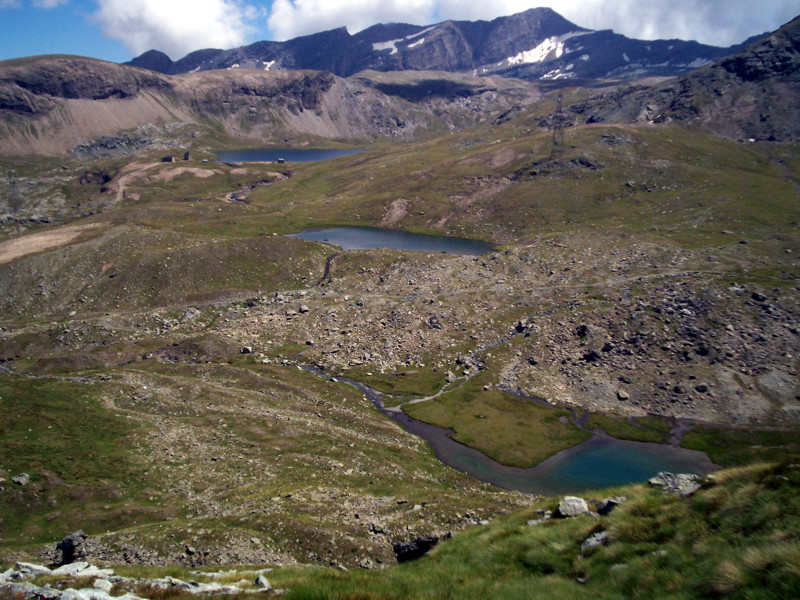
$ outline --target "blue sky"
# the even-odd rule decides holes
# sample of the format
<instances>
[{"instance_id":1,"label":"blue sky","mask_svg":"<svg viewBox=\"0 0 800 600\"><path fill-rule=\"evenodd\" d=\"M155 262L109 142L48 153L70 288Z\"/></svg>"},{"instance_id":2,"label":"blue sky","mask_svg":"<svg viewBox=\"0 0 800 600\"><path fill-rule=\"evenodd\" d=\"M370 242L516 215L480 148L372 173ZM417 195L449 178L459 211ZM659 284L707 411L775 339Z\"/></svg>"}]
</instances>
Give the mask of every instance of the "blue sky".
<instances>
[{"instance_id":1,"label":"blue sky","mask_svg":"<svg viewBox=\"0 0 800 600\"><path fill-rule=\"evenodd\" d=\"M80 0L51 8L34 7L29 0L23 0L18 3L12 3L0 1L0 59L39 54L57 53L87 55L103 58L117 62L130 59L130 53L121 41L112 40L104 36L100 28L90 22L90 16L96 9L96 3L89 0Z\"/></svg>"},{"instance_id":2,"label":"blue sky","mask_svg":"<svg viewBox=\"0 0 800 600\"><path fill-rule=\"evenodd\" d=\"M378 22L406 22L424 25L447 19L489 19L538 6L549 6L578 25L594 29L610 29L640 39L671 38L692 39L716 45L728 45L740 42L752 35L774 29L796 16L800 10L798 0L674 0L658 3L647 0L498 0L488 3L483 0L0 0L0 59L49 53L85 55L117 62L125 61L151 48L163 50L175 60L196 49L212 47L227 48L265 39L284 39L346 25L351 33Z\"/></svg>"}]
</instances>

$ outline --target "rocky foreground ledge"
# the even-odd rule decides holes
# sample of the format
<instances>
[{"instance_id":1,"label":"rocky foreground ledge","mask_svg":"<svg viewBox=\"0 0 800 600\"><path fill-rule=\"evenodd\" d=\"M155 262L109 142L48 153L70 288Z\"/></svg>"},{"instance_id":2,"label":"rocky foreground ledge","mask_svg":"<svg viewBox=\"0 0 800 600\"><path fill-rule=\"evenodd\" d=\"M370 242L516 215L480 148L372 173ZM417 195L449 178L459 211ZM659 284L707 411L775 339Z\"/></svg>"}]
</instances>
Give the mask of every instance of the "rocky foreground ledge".
<instances>
[{"instance_id":1,"label":"rocky foreground ledge","mask_svg":"<svg viewBox=\"0 0 800 600\"><path fill-rule=\"evenodd\" d=\"M32 563L16 562L15 567L0 574L0 592L10 593L12 597L21 597L39 600L145 600L132 592L138 590L159 590L198 594L230 595L237 594L281 594L285 591L273 589L265 575L272 569L233 571L217 573L194 573L209 578L231 578L241 575L241 580L225 586L217 582L203 583L168 577L156 579L132 578L116 575L112 569L100 568L81 561L64 565L54 569ZM42 576L61 577L76 584L85 584L92 580L91 587L58 589L50 584L36 585L31 581Z\"/></svg>"}]
</instances>

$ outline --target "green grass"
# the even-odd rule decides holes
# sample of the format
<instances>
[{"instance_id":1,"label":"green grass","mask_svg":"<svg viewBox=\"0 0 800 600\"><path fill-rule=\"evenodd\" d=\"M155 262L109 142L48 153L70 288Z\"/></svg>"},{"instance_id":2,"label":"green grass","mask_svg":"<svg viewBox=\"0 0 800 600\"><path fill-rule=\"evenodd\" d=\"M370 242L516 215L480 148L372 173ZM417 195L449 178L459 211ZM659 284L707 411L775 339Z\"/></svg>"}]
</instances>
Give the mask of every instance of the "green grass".
<instances>
[{"instance_id":1,"label":"green grass","mask_svg":"<svg viewBox=\"0 0 800 600\"><path fill-rule=\"evenodd\" d=\"M99 385L33 380L0 374L0 408L4 417L0 423L0 464L7 479L23 471L31 475L31 482L24 488L5 481L4 501L0 505L0 530L4 542L23 545L60 539L66 531L83 528L90 533L132 524L142 519L161 518L169 512L168 503L155 502L156 491L146 491L147 483L143 466L133 457L134 437L143 435L144 428L104 406L98 399Z\"/></svg>"},{"instance_id":2,"label":"green grass","mask_svg":"<svg viewBox=\"0 0 800 600\"><path fill-rule=\"evenodd\" d=\"M589 438L590 434L580 429L571 422L568 411L555 409L507 394L494 389L483 391L484 377L476 376L464 385L433 400L421 403L403 405L405 412L414 418L456 431L452 438L466 445L478 449L497 461L507 465L521 467L532 467L560 451L576 445Z\"/></svg>"},{"instance_id":3,"label":"green grass","mask_svg":"<svg viewBox=\"0 0 800 600\"><path fill-rule=\"evenodd\" d=\"M254 204L273 213L287 229L336 223L378 225L388 204L402 197L408 202L408 213L399 224L409 230L465 235L483 239L504 233L517 238L544 229L610 225L668 238L690 247L713 245L718 241L720 230L734 228L763 236L772 228L785 228L785 224L798 216L793 189L779 168L754 149L702 134L674 129L657 131L625 126L594 126L571 130L562 161L587 157L603 165L603 169L556 168L540 175L518 177L512 186L499 185L492 193L477 178L497 182L510 173L525 174L546 166L550 139L544 134L530 134L522 140L502 139L503 132L480 128L418 144L378 148L356 159L304 166L292 180L280 186L263 188L254 193ZM618 145L607 145L601 136L605 134L628 140ZM508 153L509 161L492 162L500 151ZM476 136L483 141L466 146L458 144Z\"/></svg>"},{"instance_id":4,"label":"green grass","mask_svg":"<svg viewBox=\"0 0 800 600\"><path fill-rule=\"evenodd\" d=\"M800 468L786 464L718 474L719 483L700 492L688 500L638 486L616 491L629 496L629 501L604 518L584 517L529 527L530 510L463 532L416 562L376 573L303 572L294 574L278 573L272 579L287 583L291 589L290 598L317 599L368 598L372 599L433 598L637 598L652 597L681 599L725 597L738 598L791 598L800 593L800 544L796 535L800 527L796 487L800 481ZM608 530L612 542L581 555L580 544L593 532ZM544 501L543 506L553 509L554 501Z\"/></svg>"},{"instance_id":5,"label":"green grass","mask_svg":"<svg viewBox=\"0 0 800 600\"><path fill-rule=\"evenodd\" d=\"M628 418L605 415L598 413L591 413L586 422L586 427L590 429L598 428L615 438L644 442L661 443L665 441L670 429L669 424L663 419L655 417L634 418L635 424L631 424Z\"/></svg>"},{"instance_id":6,"label":"green grass","mask_svg":"<svg viewBox=\"0 0 800 600\"><path fill-rule=\"evenodd\" d=\"M445 384L444 374L428 367L414 367L407 370L394 373L378 373L363 367L347 370L347 377L364 383L385 394L384 403L388 406L393 406L413 398L423 397L432 395L439 391Z\"/></svg>"},{"instance_id":7,"label":"green grass","mask_svg":"<svg viewBox=\"0 0 800 600\"><path fill-rule=\"evenodd\" d=\"M706 452L715 463L726 466L745 465L753 462L782 460L788 455L800 456L800 438L797 432L792 430L763 430L752 428L729 428L721 427L697 427L683 436L681 446L687 448Z\"/></svg>"},{"instance_id":8,"label":"green grass","mask_svg":"<svg viewBox=\"0 0 800 600\"><path fill-rule=\"evenodd\" d=\"M553 520L537 525L527 525L540 509L554 510L558 500L547 498L486 525L470 527L441 543L425 557L409 563L376 571L354 570L343 572L334 568L294 566L276 568L266 576L275 588L284 589L289 600L370 600L506 598L512 600L599 598L605 600L654 597L675 600L726 598L766 600L776 598L794 598L800 594L800 501L796 492L800 479L800 467L785 461L779 464L759 465L719 472L689 499L637 484L604 491L605 495L624 495L629 499L606 517L581 516L573 519ZM129 576L195 578L182 568L123 567L119 573ZM584 552L580 546L591 534L608 531L609 543ZM145 598L163 598L159 591L141 587L136 591ZM250 567L237 566L243 577ZM182 599L187 595L174 593L169 596Z\"/></svg>"}]
</instances>

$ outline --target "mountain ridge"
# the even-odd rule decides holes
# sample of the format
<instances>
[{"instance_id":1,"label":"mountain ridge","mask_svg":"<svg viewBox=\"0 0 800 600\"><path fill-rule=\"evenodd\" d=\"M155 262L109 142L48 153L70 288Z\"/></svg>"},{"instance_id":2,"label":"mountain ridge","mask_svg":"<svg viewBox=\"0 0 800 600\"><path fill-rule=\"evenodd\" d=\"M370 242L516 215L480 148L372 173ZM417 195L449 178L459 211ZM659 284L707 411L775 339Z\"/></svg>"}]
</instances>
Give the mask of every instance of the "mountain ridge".
<instances>
[{"instance_id":1,"label":"mountain ridge","mask_svg":"<svg viewBox=\"0 0 800 600\"><path fill-rule=\"evenodd\" d=\"M587 122L699 122L706 129L728 138L742 140L797 141L800 137L797 125L800 119L800 17L796 17L776 31L749 45L741 52L656 86L638 89L630 87L599 95L585 102L570 107L570 112L584 116Z\"/></svg>"},{"instance_id":2,"label":"mountain ridge","mask_svg":"<svg viewBox=\"0 0 800 600\"><path fill-rule=\"evenodd\" d=\"M150 50L124 64L170 74L219 69L293 70L298 69L326 70L344 78L362 71L437 70L485 75L493 74L530 80L624 78L677 75L735 53L762 36L755 36L742 43L725 48L678 40L634 40L608 30L590 30L575 24L548 8L534 8L509 16L499 17L491 21L467 21L449 20L427 26L398 23L377 24L352 35L343 27L299 37L282 42L262 41L232 49L203 49L192 52L175 61L159 50Z\"/></svg>"}]
</instances>

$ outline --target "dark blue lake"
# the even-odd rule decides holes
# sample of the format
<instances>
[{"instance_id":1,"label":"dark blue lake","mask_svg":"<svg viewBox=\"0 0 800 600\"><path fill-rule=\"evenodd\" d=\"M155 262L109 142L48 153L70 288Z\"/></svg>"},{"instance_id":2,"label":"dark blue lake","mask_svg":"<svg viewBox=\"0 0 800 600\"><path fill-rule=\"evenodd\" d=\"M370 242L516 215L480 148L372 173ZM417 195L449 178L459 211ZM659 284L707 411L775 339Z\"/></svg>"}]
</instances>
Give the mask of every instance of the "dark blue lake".
<instances>
[{"instance_id":1,"label":"dark blue lake","mask_svg":"<svg viewBox=\"0 0 800 600\"><path fill-rule=\"evenodd\" d=\"M277 149L258 149L222 152L217 153L218 159L223 162L275 162L282 158L287 162L309 162L326 160L348 155L362 153L363 149L312 149L308 148L296 149L279 148Z\"/></svg>"},{"instance_id":2,"label":"dark blue lake","mask_svg":"<svg viewBox=\"0 0 800 600\"><path fill-rule=\"evenodd\" d=\"M384 248L400 250L428 252L441 252L464 255L481 255L492 251L493 245L483 242L462 238L417 234L400 231L368 227L332 227L328 228L312 228L287 236L310 241L322 242L338 246L345 250Z\"/></svg>"}]
</instances>

